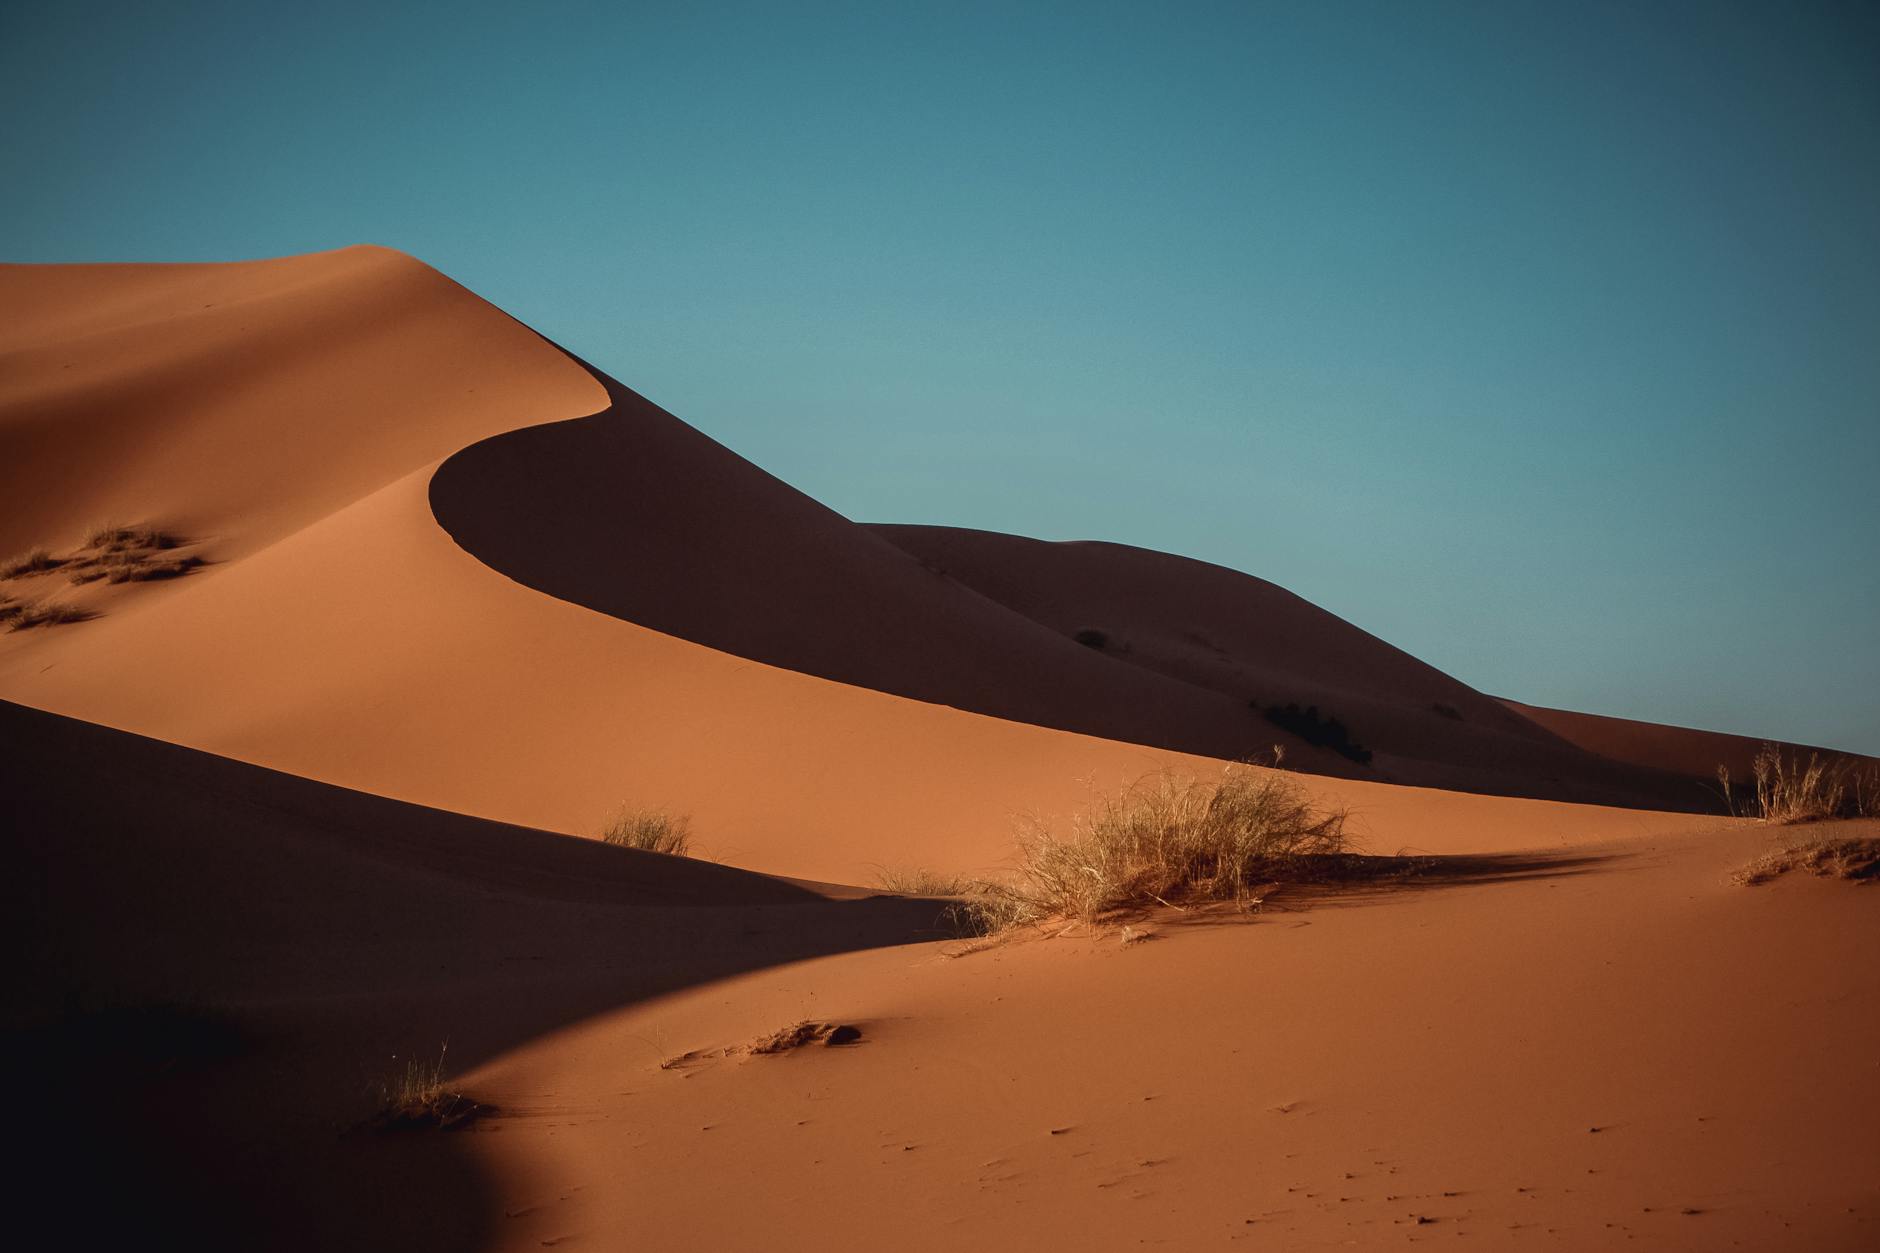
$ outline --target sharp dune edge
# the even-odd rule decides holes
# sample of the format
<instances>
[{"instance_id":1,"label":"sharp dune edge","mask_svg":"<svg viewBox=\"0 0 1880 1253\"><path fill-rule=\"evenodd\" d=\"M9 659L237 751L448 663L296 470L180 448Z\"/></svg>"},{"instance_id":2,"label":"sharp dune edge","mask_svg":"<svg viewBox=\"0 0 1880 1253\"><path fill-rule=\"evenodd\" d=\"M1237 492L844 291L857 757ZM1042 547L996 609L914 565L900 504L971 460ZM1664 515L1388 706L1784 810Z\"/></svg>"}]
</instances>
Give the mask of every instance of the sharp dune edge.
<instances>
[{"instance_id":1,"label":"sharp dune edge","mask_svg":"<svg viewBox=\"0 0 1880 1253\"><path fill-rule=\"evenodd\" d=\"M871 1241L897 1248L1362 1247L1457 1238L1488 1247L1867 1248L1880 1238L1880 1071L1876 914L1862 889L1792 878L1750 893L1727 880L1771 838L1760 825L1713 816L1708 774L1756 741L1496 701L1256 577L1115 544L1055 544L943 527L859 526L808 500L402 253L360 249L234 265L0 267L0 553L72 550L100 525L161 527L207 563L167 582L69 585L54 570L3 589L85 610L89 621L0 635L16 943L30 958L8 1014L48 1189L127 1180L71 1218L79 1235L160 1225L205 1247L753 1248ZM1373 851L1523 856L1492 880L1277 906L1250 921L1168 915L1147 945L1079 934L946 960L933 905L859 891L880 865L981 872L1007 860L1014 813L1059 814L1162 765L1205 771L1276 744ZM450 1069L499 1112L452 1136L352 1134L390 1063L448 1042ZM713 865L604 848L585 839L623 801L689 811ZM215 1050L86 1035L100 1013L156 1007L228 1026ZM803 1018L861 1024L860 1046L738 1061L721 1052ZM1295 739L1248 706L1317 703L1375 753L1366 767Z\"/></svg>"}]
</instances>

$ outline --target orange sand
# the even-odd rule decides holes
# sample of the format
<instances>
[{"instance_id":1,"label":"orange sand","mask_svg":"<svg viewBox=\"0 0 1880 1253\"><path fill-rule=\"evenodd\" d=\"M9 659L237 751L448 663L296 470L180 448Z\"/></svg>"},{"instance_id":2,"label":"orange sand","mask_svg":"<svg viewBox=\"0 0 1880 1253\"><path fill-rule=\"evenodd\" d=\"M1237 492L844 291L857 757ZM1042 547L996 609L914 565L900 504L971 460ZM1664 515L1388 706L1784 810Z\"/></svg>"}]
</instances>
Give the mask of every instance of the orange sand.
<instances>
[{"instance_id":1,"label":"orange sand","mask_svg":"<svg viewBox=\"0 0 1880 1253\"><path fill-rule=\"evenodd\" d=\"M39 1186L102 1195L67 1212L78 1230L169 1224L208 1245L767 1248L870 1242L891 1247L1311 1247L1467 1237L1490 1246L1870 1248L1880 1161L1870 1042L1879 1023L1871 904L1851 885L1784 881L1753 892L1725 882L1770 836L1755 824L1710 817L1709 771L1753 742L1496 701L1258 578L1129 547L849 522L753 467L407 256L362 248L237 265L0 267L0 552L71 549L103 523L160 526L209 563L169 582L69 585L58 571L6 581L0 593L82 608L91 620L0 635L0 698L27 975L8 1004L17 1073L34 1076L25 1133L43 1140ZM948 959L933 904L866 896L879 866L985 871L1007 861L1014 813L1058 814L1161 765L1202 772L1277 744L1374 851L1521 856L1518 869L1452 886L1278 902L1257 920L1167 914L1147 944L1079 934ZM371 1079L448 1038L450 1068L502 1111L460 1134L345 1134L374 1107ZM621 802L689 811L712 864L624 852L582 840ZM806 1016L860 1023L862 1046L658 1069L660 1059L739 1043ZM1309 745L1264 720L1247 700L1320 705L1376 753L1368 767ZM86 1025L116 1006L231 1030L112 1029L101 1061Z\"/></svg>"}]
</instances>

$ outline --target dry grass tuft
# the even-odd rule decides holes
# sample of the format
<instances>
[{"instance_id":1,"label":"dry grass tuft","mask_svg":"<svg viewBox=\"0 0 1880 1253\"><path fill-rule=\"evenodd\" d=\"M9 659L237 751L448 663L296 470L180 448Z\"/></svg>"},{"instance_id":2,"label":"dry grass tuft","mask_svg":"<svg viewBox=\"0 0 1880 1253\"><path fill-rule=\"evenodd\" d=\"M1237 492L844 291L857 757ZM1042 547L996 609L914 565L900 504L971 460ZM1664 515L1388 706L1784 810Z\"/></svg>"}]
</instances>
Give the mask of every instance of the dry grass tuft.
<instances>
[{"instance_id":1,"label":"dry grass tuft","mask_svg":"<svg viewBox=\"0 0 1880 1253\"><path fill-rule=\"evenodd\" d=\"M447 1129L463 1125L483 1113L488 1112L488 1108L449 1088L445 1080L446 1043L435 1061L408 1060L402 1069L380 1085L381 1110L371 1125L386 1130Z\"/></svg>"},{"instance_id":2,"label":"dry grass tuft","mask_svg":"<svg viewBox=\"0 0 1880 1253\"><path fill-rule=\"evenodd\" d=\"M95 615L79 607L66 604L18 604L8 606L14 611L0 610L0 620L10 620L10 630L15 631L87 621Z\"/></svg>"},{"instance_id":3,"label":"dry grass tuft","mask_svg":"<svg viewBox=\"0 0 1880 1253\"><path fill-rule=\"evenodd\" d=\"M923 867L885 867L877 869L876 882L883 891L896 895L927 898L949 898L969 895L983 888L983 881L964 876L942 874Z\"/></svg>"},{"instance_id":4,"label":"dry grass tuft","mask_svg":"<svg viewBox=\"0 0 1880 1253\"><path fill-rule=\"evenodd\" d=\"M829 1047L837 1047L860 1042L862 1033L856 1026L827 1022L802 1021L762 1037L746 1046L742 1051L752 1055L778 1055L810 1044L819 1043Z\"/></svg>"},{"instance_id":5,"label":"dry grass tuft","mask_svg":"<svg viewBox=\"0 0 1880 1253\"><path fill-rule=\"evenodd\" d=\"M75 586L104 580L114 584L165 580L186 576L207 564L201 556L174 556L170 551L190 541L150 527L107 526L93 530L84 545L65 556L56 556L42 547L0 565L0 579L61 570Z\"/></svg>"},{"instance_id":6,"label":"dry grass tuft","mask_svg":"<svg viewBox=\"0 0 1880 1253\"><path fill-rule=\"evenodd\" d=\"M193 572L204 564L202 559L196 555L171 559L115 563L105 576L110 583L157 581L181 577Z\"/></svg>"},{"instance_id":7,"label":"dry grass tuft","mask_svg":"<svg viewBox=\"0 0 1880 1253\"><path fill-rule=\"evenodd\" d=\"M1318 807L1294 778L1245 766L1231 766L1213 783L1168 772L1155 774L1075 819L1069 834L1061 837L1034 820L1019 832L1021 867L1009 899L989 902L1004 916L1050 916L1091 923L1119 909L1223 900L1252 909L1259 885L1310 875L1306 860L1347 852L1344 812Z\"/></svg>"},{"instance_id":8,"label":"dry grass tuft","mask_svg":"<svg viewBox=\"0 0 1880 1253\"><path fill-rule=\"evenodd\" d=\"M978 877L942 874L925 868L883 868L877 872L877 883L884 891L903 896L952 900L943 915L946 925L960 938L993 936L1045 917L1043 909L1024 898L1015 886Z\"/></svg>"},{"instance_id":9,"label":"dry grass tuft","mask_svg":"<svg viewBox=\"0 0 1880 1253\"><path fill-rule=\"evenodd\" d=\"M676 856L686 855L690 847L690 821L686 815L673 815L661 810L623 810L610 820L601 837L607 844Z\"/></svg>"},{"instance_id":10,"label":"dry grass tuft","mask_svg":"<svg viewBox=\"0 0 1880 1253\"><path fill-rule=\"evenodd\" d=\"M1811 751L1805 761L1797 754L1786 754L1775 745L1765 743L1752 763L1753 792L1744 798L1741 815L1779 824L1794 824L1836 818L1880 816L1880 764L1835 754L1824 755ZM1718 781L1735 814L1738 808L1728 766L1718 767Z\"/></svg>"},{"instance_id":11,"label":"dry grass tuft","mask_svg":"<svg viewBox=\"0 0 1880 1253\"><path fill-rule=\"evenodd\" d=\"M181 538L150 527L107 526L93 531L82 548L71 559L70 580L76 584L105 580L114 584L165 580L186 576L206 564L200 556L165 556L169 551L186 542Z\"/></svg>"},{"instance_id":12,"label":"dry grass tuft","mask_svg":"<svg viewBox=\"0 0 1880 1253\"><path fill-rule=\"evenodd\" d=\"M64 559L53 556L47 549L40 547L0 563L0 579L17 578L56 570L64 564Z\"/></svg>"},{"instance_id":13,"label":"dry grass tuft","mask_svg":"<svg viewBox=\"0 0 1880 1253\"><path fill-rule=\"evenodd\" d=\"M1735 882L1748 886L1761 885L1791 871L1804 870L1819 876L1861 882L1880 880L1880 838L1854 837L1850 838L1822 838L1789 845L1766 853L1733 875Z\"/></svg>"},{"instance_id":14,"label":"dry grass tuft","mask_svg":"<svg viewBox=\"0 0 1880 1253\"><path fill-rule=\"evenodd\" d=\"M106 526L96 529L88 536L84 547L108 551L119 551L127 549L168 549L174 547L180 542L178 538L161 531L147 527Z\"/></svg>"},{"instance_id":15,"label":"dry grass tuft","mask_svg":"<svg viewBox=\"0 0 1880 1253\"><path fill-rule=\"evenodd\" d=\"M1049 908L1026 894L1021 885L979 880L972 893L964 896L946 910L946 919L956 934L963 938L978 937L996 937L1020 927L1044 922L1049 916Z\"/></svg>"}]
</instances>

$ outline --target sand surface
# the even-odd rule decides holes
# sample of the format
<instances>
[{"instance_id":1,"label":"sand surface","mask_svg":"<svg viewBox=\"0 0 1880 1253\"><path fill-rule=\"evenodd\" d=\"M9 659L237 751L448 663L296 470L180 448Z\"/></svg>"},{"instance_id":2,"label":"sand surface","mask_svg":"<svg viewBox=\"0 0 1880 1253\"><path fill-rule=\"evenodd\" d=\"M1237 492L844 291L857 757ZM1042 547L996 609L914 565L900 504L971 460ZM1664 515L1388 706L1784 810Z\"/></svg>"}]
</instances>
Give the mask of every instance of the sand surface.
<instances>
[{"instance_id":1,"label":"sand surface","mask_svg":"<svg viewBox=\"0 0 1880 1253\"><path fill-rule=\"evenodd\" d=\"M1587 1246L1871 1248L1876 1211L1874 911L1862 888L1804 880L1745 890L1727 878L1772 838L1762 826L1715 817L1714 765L1742 771L1757 741L1496 701L1255 576L1114 544L1054 544L939 526L860 526L801 495L402 253L358 248L233 266L0 266L0 553L74 554L100 526L154 527L202 565L163 581L69 581L76 564L0 581L8 602L67 607L84 620L0 634L1 786L13 820L10 924L29 959L7 1007L14 1073L32 1076L26 1131L48 1144L40 1187L117 1182L70 1222L130 1231L155 1214L204 1246L779 1248L868 1240L900 1247L1366 1246L1434 1238ZM1078 933L954 957L935 904L869 895L882 866L984 872L1010 863L1015 815L1056 817L1160 767L1205 774L1278 745L1320 801L1348 807L1363 847L1455 857L1440 886L1275 901L1257 917L1163 915L1150 942ZM388 1071L449 1041L448 1066L501 1112L455 1134L358 1133ZM623 802L690 813L705 861L630 853L588 839ZM862 1044L748 1059L713 1054L805 1017L860 1024ZM1371 750L1361 762L1278 727L1251 703L1315 705Z\"/></svg>"}]
</instances>

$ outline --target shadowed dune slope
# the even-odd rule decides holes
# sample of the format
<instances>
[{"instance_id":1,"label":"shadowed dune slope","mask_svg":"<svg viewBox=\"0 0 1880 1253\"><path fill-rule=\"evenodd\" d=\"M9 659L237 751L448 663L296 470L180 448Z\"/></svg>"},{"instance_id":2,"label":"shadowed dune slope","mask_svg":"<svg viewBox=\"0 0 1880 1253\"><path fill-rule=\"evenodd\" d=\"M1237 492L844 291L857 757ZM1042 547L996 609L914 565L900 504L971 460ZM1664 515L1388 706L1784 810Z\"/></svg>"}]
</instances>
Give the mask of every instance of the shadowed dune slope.
<instances>
[{"instance_id":1,"label":"shadowed dune slope","mask_svg":"<svg viewBox=\"0 0 1880 1253\"><path fill-rule=\"evenodd\" d=\"M1708 806L1702 793L1653 773L1647 763L1617 763L1598 758L1490 697L1270 582L1209 563L1113 543L1046 541L953 527L876 525L869 528L953 578L1060 636L1085 635L1107 659L1226 695L1240 704L1313 706L1346 726L1355 742L1374 751L1378 776L1431 786L1591 799L1603 794L1690 810ZM1263 718L1258 725L1291 751L1296 739Z\"/></svg>"},{"instance_id":2,"label":"shadowed dune slope","mask_svg":"<svg viewBox=\"0 0 1880 1253\"><path fill-rule=\"evenodd\" d=\"M1289 764L1366 777L1314 781L1327 798L1358 807L1361 833L1377 847L1490 852L1546 832L1638 825L1645 815L1387 785L1383 779L1666 807L1690 802L1645 772L1621 773L1507 716L1497 724L1466 688L1256 579L1115 546L1046 546L957 532L956 571L822 508L619 386L596 377L512 319L416 261L386 249L360 248L277 261L199 266L34 266L0 269L0 473L18 506L3 515L7 546L68 545L97 521L150 522L201 536L212 564L191 578L132 588L68 587L53 573L0 589L97 612L90 622L0 635L0 697L354 789L542 829L589 833L622 802L691 811L705 852L770 872L856 882L884 863L979 869L1007 857L1014 812L1058 813L1171 762L1196 769L1288 738L1246 706L1246 696L1320 701L1379 748L1372 768L1292 743ZM1001 570L1023 573L1141 641L1119 659L1070 639L1071 608L1022 598ZM1203 635L1228 661L1178 657L1183 630ZM1466 720L1412 718L1416 702L1447 698ZM1084 551L1101 558L1089 571L1054 561ZM964 560L972 543L998 550L983 562Z\"/></svg>"},{"instance_id":3,"label":"shadowed dune slope","mask_svg":"<svg viewBox=\"0 0 1880 1253\"><path fill-rule=\"evenodd\" d=\"M1712 798L1682 781L1589 755L1444 674L1269 583L1204 563L1108 544L1054 544L949 528L857 526L746 462L617 383L597 374L614 403L594 417L514 431L468 448L443 462L430 487L437 520L473 556L527 586L645 627L792 670L1011 720L1212 757L1242 758L1283 744L1290 765L1310 771L1472 791L1687 809L1705 809ZM1365 766L1303 740L1250 709L1249 702L1315 704L1350 725L1376 756ZM1105 622L1113 645L1094 650L1075 639L1079 626Z\"/></svg>"},{"instance_id":4,"label":"shadowed dune slope","mask_svg":"<svg viewBox=\"0 0 1880 1253\"><path fill-rule=\"evenodd\" d=\"M1690 777L1715 790L1718 766L1726 766L1737 784L1752 778L1752 762L1766 741L1759 738L1561 710L1504 700L1509 708L1585 750L1615 760ZM1834 750L1785 743L1782 747L1803 755Z\"/></svg>"},{"instance_id":5,"label":"shadowed dune slope","mask_svg":"<svg viewBox=\"0 0 1880 1253\"><path fill-rule=\"evenodd\" d=\"M401 804L0 701L0 795L5 796L6 941L20 968L0 999L0 1052L15 1075L31 1075L11 1110L33 1159L15 1175L38 1204L59 1209L66 1239L96 1247L163 1230L170 1245L203 1248L478 1248L488 1243L490 1181L466 1159L461 1141L414 1143L348 1134L379 1102L377 1087L412 1058L435 1059L445 1041L453 1072L592 1014L778 962L931 936L935 905L859 894Z\"/></svg>"},{"instance_id":6,"label":"shadowed dune slope","mask_svg":"<svg viewBox=\"0 0 1880 1253\"><path fill-rule=\"evenodd\" d=\"M773 665L880 691L1029 723L1221 757L1245 756L1272 740L1241 703L1207 688L1115 666L1041 624L1022 618L791 488L610 379L601 378L613 404L592 418L518 430L465 449L444 462L431 482L431 502L441 525L468 553L526 586L655 630Z\"/></svg>"}]
</instances>

